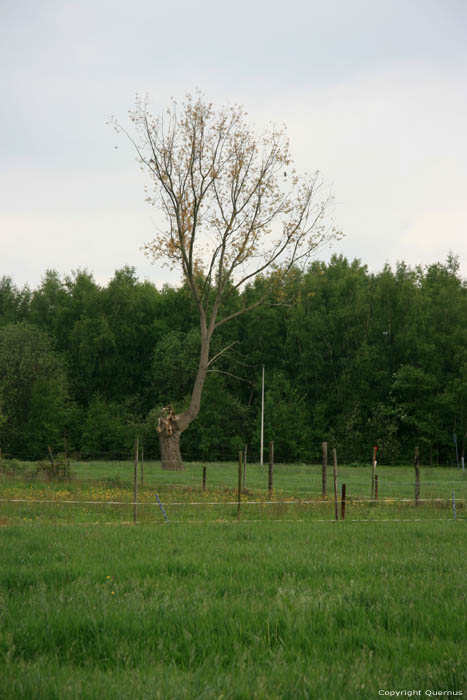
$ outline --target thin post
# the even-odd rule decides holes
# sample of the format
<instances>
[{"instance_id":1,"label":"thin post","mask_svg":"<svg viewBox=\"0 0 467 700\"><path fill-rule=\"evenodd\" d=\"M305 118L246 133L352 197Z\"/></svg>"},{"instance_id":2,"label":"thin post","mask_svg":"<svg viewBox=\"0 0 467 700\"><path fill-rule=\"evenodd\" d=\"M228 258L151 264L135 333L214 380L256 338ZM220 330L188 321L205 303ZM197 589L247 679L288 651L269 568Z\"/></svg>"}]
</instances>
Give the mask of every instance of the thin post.
<instances>
[{"instance_id":1,"label":"thin post","mask_svg":"<svg viewBox=\"0 0 467 700\"><path fill-rule=\"evenodd\" d=\"M265 368L262 364L262 388L261 411L261 426L260 449L260 465L263 466L263 460L264 438L264 388Z\"/></svg>"},{"instance_id":2,"label":"thin post","mask_svg":"<svg viewBox=\"0 0 467 700\"><path fill-rule=\"evenodd\" d=\"M143 488L144 484L144 446L142 446L141 449L140 471L140 475L141 485Z\"/></svg>"},{"instance_id":3,"label":"thin post","mask_svg":"<svg viewBox=\"0 0 467 700\"><path fill-rule=\"evenodd\" d=\"M462 455L461 460L462 470L464 474L465 472L465 468L464 455ZM1 463L1 449L0 451L0 465Z\"/></svg>"},{"instance_id":4,"label":"thin post","mask_svg":"<svg viewBox=\"0 0 467 700\"><path fill-rule=\"evenodd\" d=\"M342 484L341 491L341 520L345 520L345 516L346 496L346 484Z\"/></svg>"},{"instance_id":5,"label":"thin post","mask_svg":"<svg viewBox=\"0 0 467 700\"><path fill-rule=\"evenodd\" d=\"M242 485L243 455L242 450L239 451L238 474L238 480L237 503L237 519L240 520L241 498Z\"/></svg>"},{"instance_id":6,"label":"thin post","mask_svg":"<svg viewBox=\"0 0 467 700\"><path fill-rule=\"evenodd\" d=\"M371 498L375 500L375 486L376 466L377 462L376 459L376 455L378 448L379 447L375 446L373 448L372 470L372 477Z\"/></svg>"},{"instance_id":7,"label":"thin post","mask_svg":"<svg viewBox=\"0 0 467 700\"><path fill-rule=\"evenodd\" d=\"M133 520L135 524L137 520L137 508L138 486L138 478L139 446L139 440L136 436L134 451L134 459L133 482Z\"/></svg>"},{"instance_id":8,"label":"thin post","mask_svg":"<svg viewBox=\"0 0 467 700\"><path fill-rule=\"evenodd\" d=\"M375 492L374 497L375 495L375 501L379 500L378 499L378 475L375 475Z\"/></svg>"},{"instance_id":9,"label":"thin post","mask_svg":"<svg viewBox=\"0 0 467 700\"><path fill-rule=\"evenodd\" d=\"M245 444L243 454L243 489L247 488L246 487L246 481L247 461L247 444Z\"/></svg>"},{"instance_id":10,"label":"thin post","mask_svg":"<svg viewBox=\"0 0 467 700\"><path fill-rule=\"evenodd\" d=\"M455 494L453 490L452 494L452 498L453 512L453 519L456 519L456 513L455 498Z\"/></svg>"},{"instance_id":11,"label":"thin post","mask_svg":"<svg viewBox=\"0 0 467 700\"><path fill-rule=\"evenodd\" d=\"M52 467L52 475L55 476L56 474L56 467L52 451L50 444L48 447L48 453L49 457Z\"/></svg>"},{"instance_id":12,"label":"thin post","mask_svg":"<svg viewBox=\"0 0 467 700\"><path fill-rule=\"evenodd\" d=\"M325 499L326 497L326 490L327 468L327 454L328 442L322 442L322 498Z\"/></svg>"},{"instance_id":13,"label":"thin post","mask_svg":"<svg viewBox=\"0 0 467 700\"><path fill-rule=\"evenodd\" d=\"M419 453L419 449L417 446L415 449L414 463L415 473L415 505L417 506L419 505L420 489L420 472Z\"/></svg>"},{"instance_id":14,"label":"thin post","mask_svg":"<svg viewBox=\"0 0 467 700\"><path fill-rule=\"evenodd\" d=\"M155 497L160 508L162 512L166 522L168 523L169 521L168 517L164 509L159 497L157 493L155 493Z\"/></svg>"},{"instance_id":15,"label":"thin post","mask_svg":"<svg viewBox=\"0 0 467 700\"><path fill-rule=\"evenodd\" d=\"M274 441L269 441L269 459L268 482L268 488L269 496L272 496L273 488L273 478L274 456Z\"/></svg>"},{"instance_id":16,"label":"thin post","mask_svg":"<svg viewBox=\"0 0 467 700\"><path fill-rule=\"evenodd\" d=\"M64 439L64 447L66 463L66 476L69 477L70 475L70 462L68 448L68 442L65 434Z\"/></svg>"},{"instance_id":17,"label":"thin post","mask_svg":"<svg viewBox=\"0 0 467 700\"><path fill-rule=\"evenodd\" d=\"M337 453L335 448L333 448L333 470L334 490L335 512L335 520L338 521L338 502L337 479Z\"/></svg>"},{"instance_id":18,"label":"thin post","mask_svg":"<svg viewBox=\"0 0 467 700\"><path fill-rule=\"evenodd\" d=\"M203 470L202 485L203 491L207 490L206 489L206 466L203 466Z\"/></svg>"},{"instance_id":19,"label":"thin post","mask_svg":"<svg viewBox=\"0 0 467 700\"><path fill-rule=\"evenodd\" d=\"M0 471L4 470L3 469L3 461L2 454L2 450L0 447Z\"/></svg>"}]
</instances>

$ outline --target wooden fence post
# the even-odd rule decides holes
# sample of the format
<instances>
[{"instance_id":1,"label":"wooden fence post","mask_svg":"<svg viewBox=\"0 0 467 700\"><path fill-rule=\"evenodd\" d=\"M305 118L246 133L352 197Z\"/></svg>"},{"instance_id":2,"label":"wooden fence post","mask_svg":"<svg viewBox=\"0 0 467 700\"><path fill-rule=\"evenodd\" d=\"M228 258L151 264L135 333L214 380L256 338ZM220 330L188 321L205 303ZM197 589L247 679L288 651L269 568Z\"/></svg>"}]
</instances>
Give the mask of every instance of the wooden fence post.
<instances>
[{"instance_id":1,"label":"wooden fence post","mask_svg":"<svg viewBox=\"0 0 467 700\"><path fill-rule=\"evenodd\" d=\"M68 449L68 442L65 434L64 439L64 444L65 460L66 464L65 473L66 477L70 478L70 461Z\"/></svg>"},{"instance_id":2,"label":"wooden fence post","mask_svg":"<svg viewBox=\"0 0 467 700\"><path fill-rule=\"evenodd\" d=\"M206 466L203 466L203 470L202 485L203 491L207 490L206 489Z\"/></svg>"},{"instance_id":3,"label":"wooden fence post","mask_svg":"<svg viewBox=\"0 0 467 700\"><path fill-rule=\"evenodd\" d=\"M378 475L375 474L375 479L374 484L375 492L374 497L376 502L378 499Z\"/></svg>"},{"instance_id":4,"label":"wooden fence post","mask_svg":"<svg viewBox=\"0 0 467 700\"><path fill-rule=\"evenodd\" d=\"M50 444L48 447L48 453L49 457L52 467L52 476L55 477L57 472L56 469L56 465L53 456L52 450Z\"/></svg>"},{"instance_id":5,"label":"wooden fence post","mask_svg":"<svg viewBox=\"0 0 467 700\"><path fill-rule=\"evenodd\" d=\"M238 480L237 503L237 519L240 520L241 498L242 484L242 480L243 454L241 449L239 452L238 475Z\"/></svg>"},{"instance_id":6,"label":"wooden fence post","mask_svg":"<svg viewBox=\"0 0 467 700\"><path fill-rule=\"evenodd\" d=\"M418 445L415 449L414 463L415 473L415 505L417 506L419 505L420 489L420 469L419 454L419 450Z\"/></svg>"},{"instance_id":7,"label":"wooden fence post","mask_svg":"<svg viewBox=\"0 0 467 700\"><path fill-rule=\"evenodd\" d=\"M333 470L334 490L335 512L335 520L338 521L338 504L337 481L337 453L335 448L333 448Z\"/></svg>"},{"instance_id":8,"label":"wooden fence post","mask_svg":"<svg viewBox=\"0 0 467 700\"><path fill-rule=\"evenodd\" d=\"M322 442L322 498L325 499L326 497L326 489L327 467L327 454L328 442Z\"/></svg>"},{"instance_id":9,"label":"wooden fence post","mask_svg":"<svg viewBox=\"0 0 467 700\"><path fill-rule=\"evenodd\" d=\"M134 459L133 482L133 520L135 524L137 520L137 508L138 486L138 478L139 446L139 441L138 437L136 437L134 449Z\"/></svg>"},{"instance_id":10,"label":"wooden fence post","mask_svg":"<svg viewBox=\"0 0 467 700\"><path fill-rule=\"evenodd\" d=\"M376 456L378 448L379 447L375 446L373 448L372 469L372 477L371 498L375 500L375 488L376 466Z\"/></svg>"},{"instance_id":11,"label":"wooden fence post","mask_svg":"<svg viewBox=\"0 0 467 700\"><path fill-rule=\"evenodd\" d=\"M345 520L345 516L346 496L346 484L342 484L341 491L341 520Z\"/></svg>"},{"instance_id":12,"label":"wooden fence post","mask_svg":"<svg viewBox=\"0 0 467 700\"><path fill-rule=\"evenodd\" d=\"M140 471L140 475L141 485L143 488L144 484L144 446L142 446L141 448L141 452Z\"/></svg>"},{"instance_id":13,"label":"wooden fence post","mask_svg":"<svg viewBox=\"0 0 467 700\"><path fill-rule=\"evenodd\" d=\"M243 454L243 489L247 488L246 487L246 481L247 461L247 444L245 444Z\"/></svg>"},{"instance_id":14,"label":"wooden fence post","mask_svg":"<svg viewBox=\"0 0 467 700\"><path fill-rule=\"evenodd\" d=\"M273 477L274 455L274 441L269 441L269 463L268 484L268 488L269 496L272 497L273 487Z\"/></svg>"}]
</instances>

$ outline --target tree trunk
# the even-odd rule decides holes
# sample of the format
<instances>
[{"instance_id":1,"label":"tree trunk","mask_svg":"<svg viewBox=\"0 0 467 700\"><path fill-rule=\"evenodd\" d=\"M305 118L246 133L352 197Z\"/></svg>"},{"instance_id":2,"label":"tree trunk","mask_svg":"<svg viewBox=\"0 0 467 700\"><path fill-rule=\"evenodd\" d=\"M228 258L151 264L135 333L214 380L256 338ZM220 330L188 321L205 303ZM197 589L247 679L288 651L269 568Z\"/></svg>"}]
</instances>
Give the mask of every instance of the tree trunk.
<instances>
[{"instance_id":1,"label":"tree trunk","mask_svg":"<svg viewBox=\"0 0 467 700\"><path fill-rule=\"evenodd\" d=\"M184 470L184 466L182 460L180 450L180 432L177 422L177 418L171 405L162 409L158 422L157 430L159 434L159 438L162 468L168 470Z\"/></svg>"},{"instance_id":2,"label":"tree trunk","mask_svg":"<svg viewBox=\"0 0 467 700\"><path fill-rule=\"evenodd\" d=\"M169 470L185 470L180 451L180 436L197 417L200 409L201 396L209 365L209 354L210 338L213 331L213 327L208 331L202 318L201 329L201 348L199 364L190 402L188 409L181 414L176 415L172 406L168 405L162 410L158 420L157 430L159 435L162 468Z\"/></svg>"},{"instance_id":3,"label":"tree trunk","mask_svg":"<svg viewBox=\"0 0 467 700\"><path fill-rule=\"evenodd\" d=\"M162 468L168 470L176 470L180 471L185 469L184 468L180 451L180 432L176 431L170 435L159 434L159 438L161 455L161 460Z\"/></svg>"}]
</instances>

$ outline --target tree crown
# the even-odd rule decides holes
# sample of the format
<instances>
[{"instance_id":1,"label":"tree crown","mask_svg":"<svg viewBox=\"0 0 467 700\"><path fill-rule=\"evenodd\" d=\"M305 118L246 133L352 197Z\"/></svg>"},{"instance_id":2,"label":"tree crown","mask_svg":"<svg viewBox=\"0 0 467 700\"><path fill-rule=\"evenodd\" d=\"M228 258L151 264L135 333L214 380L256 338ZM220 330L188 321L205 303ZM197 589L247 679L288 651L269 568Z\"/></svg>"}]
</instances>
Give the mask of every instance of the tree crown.
<instances>
[{"instance_id":1,"label":"tree crown","mask_svg":"<svg viewBox=\"0 0 467 700\"><path fill-rule=\"evenodd\" d=\"M138 100L130 116L137 132L135 137L114 121L117 130L123 130L135 146L141 166L149 172L153 188L147 188L147 201L161 209L165 216L165 226L144 248L146 255L181 270L203 316L210 307L211 319L215 323L221 300L265 270L277 269L279 280L293 266L306 260L319 245L340 234L324 225L324 217L330 198L318 172L299 178L292 164L285 128L270 127L261 137L246 122L246 112L239 106L215 108L199 93L188 95L181 108L174 100L165 112L156 117L150 114L147 101Z\"/></svg>"}]
</instances>

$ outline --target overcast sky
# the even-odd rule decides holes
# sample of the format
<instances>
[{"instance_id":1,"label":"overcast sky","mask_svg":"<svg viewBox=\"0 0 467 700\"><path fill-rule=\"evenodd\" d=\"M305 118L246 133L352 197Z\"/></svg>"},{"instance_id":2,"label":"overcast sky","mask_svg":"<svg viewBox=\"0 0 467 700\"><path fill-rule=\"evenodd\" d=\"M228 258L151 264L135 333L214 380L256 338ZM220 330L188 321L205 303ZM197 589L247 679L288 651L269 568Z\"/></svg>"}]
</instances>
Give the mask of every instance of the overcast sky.
<instances>
[{"instance_id":1,"label":"overcast sky","mask_svg":"<svg viewBox=\"0 0 467 700\"><path fill-rule=\"evenodd\" d=\"M214 104L242 103L259 130L269 122L287 125L297 170L320 171L335 193L334 222L346 235L333 251L360 258L374 272L401 259L412 265L444 261L450 249L459 255L463 275L467 277L467 1L463 0L222 0L142 0L0 0L1 151L0 172L0 275L10 275L18 285L38 285L47 267L63 273L87 267L103 285L122 265L135 265L138 275L160 284L168 278L167 270L148 264L139 248L154 235L154 212L144 201L144 180L129 144L105 123L112 113L124 124L137 92L150 97L155 113L166 106L171 96L179 98L199 87Z\"/></svg>"}]
</instances>

